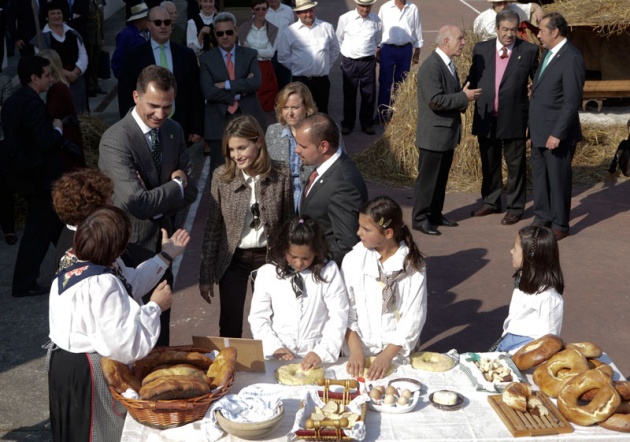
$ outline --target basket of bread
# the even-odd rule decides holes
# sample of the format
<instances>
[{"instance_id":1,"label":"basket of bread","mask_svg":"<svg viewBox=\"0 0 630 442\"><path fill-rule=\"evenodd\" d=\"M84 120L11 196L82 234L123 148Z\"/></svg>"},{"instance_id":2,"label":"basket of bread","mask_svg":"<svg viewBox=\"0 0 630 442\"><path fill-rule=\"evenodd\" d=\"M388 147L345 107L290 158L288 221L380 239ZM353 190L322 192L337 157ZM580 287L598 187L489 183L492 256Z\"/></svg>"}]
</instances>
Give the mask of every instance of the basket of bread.
<instances>
[{"instance_id":1,"label":"basket of bread","mask_svg":"<svg viewBox=\"0 0 630 442\"><path fill-rule=\"evenodd\" d=\"M359 384L357 380L342 380L320 379L317 384L324 389L319 391L316 400L308 396L296 418L300 427L294 434L301 439L322 441L327 440L343 441L362 440L365 436L365 420L369 396L359 394ZM335 392L336 387L342 387L342 392Z\"/></svg>"},{"instance_id":2,"label":"basket of bread","mask_svg":"<svg viewBox=\"0 0 630 442\"><path fill-rule=\"evenodd\" d=\"M104 357L101 362L104 376L109 384L113 398L121 403L135 420L150 427L162 429L180 426L203 418L211 403L227 394L234 381L236 361L236 349L228 347L220 351L213 360L205 354L206 350L189 347L164 347L155 349L143 359L136 361L132 371L127 365Z\"/></svg>"}]
</instances>

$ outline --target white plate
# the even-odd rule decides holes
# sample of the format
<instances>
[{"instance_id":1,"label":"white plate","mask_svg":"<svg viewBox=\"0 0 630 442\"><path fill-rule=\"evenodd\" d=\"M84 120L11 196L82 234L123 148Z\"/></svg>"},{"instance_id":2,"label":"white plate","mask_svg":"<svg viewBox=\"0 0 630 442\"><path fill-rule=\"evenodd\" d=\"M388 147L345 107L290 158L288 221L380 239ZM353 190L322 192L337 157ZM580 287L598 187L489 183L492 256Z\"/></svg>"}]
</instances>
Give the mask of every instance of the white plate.
<instances>
[{"instance_id":1,"label":"white plate","mask_svg":"<svg viewBox=\"0 0 630 442\"><path fill-rule=\"evenodd\" d=\"M411 402L406 405L402 406L397 404L389 405L377 405L371 398L368 402L368 405L371 410L383 413L400 414L409 413L414 409L418 402L420 395L420 390L416 390L411 398Z\"/></svg>"}]
</instances>

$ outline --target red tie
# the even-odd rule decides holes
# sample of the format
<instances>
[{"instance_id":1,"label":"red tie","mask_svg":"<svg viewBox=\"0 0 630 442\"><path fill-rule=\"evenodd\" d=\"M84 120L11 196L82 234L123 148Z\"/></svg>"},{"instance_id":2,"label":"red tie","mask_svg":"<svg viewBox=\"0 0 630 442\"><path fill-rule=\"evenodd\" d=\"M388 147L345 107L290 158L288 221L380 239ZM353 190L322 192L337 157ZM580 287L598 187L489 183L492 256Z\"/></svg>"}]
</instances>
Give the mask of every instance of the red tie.
<instances>
[{"instance_id":1,"label":"red tie","mask_svg":"<svg viewBox=\"0 0 630 442\"><path fill-rule=\"evenodd\" d=\"M235 70L234 65L232 61L232 55L231 53L227 53L227 61L226 66L230 80L234 80L235 78ZM238 101L235 100L227 109L230 114L234 114L238 108Z\"/></svg>"},{"instance_id":2,"label":"red tie","mask_svg":"<svg viewBox=\"0 0 630 442\"><path fill-rule=\"evenodd\" d=\"M309 177L309 180L308 180L304 195L306 196L308 193L312 185L317 178L318 177L318 173L315 169Z\"/></svg>"},{"instance_id":3,"label":"red tie","mask_svg":"<svg viewBox=\"0 0 630 442\"><path fill-rule=\"evenodd\" d=\"M507 48L504 46L502 49L502 54L501 52L500 58L503 59L507 58L508 56Z\"/></svg>"}]
</instances>

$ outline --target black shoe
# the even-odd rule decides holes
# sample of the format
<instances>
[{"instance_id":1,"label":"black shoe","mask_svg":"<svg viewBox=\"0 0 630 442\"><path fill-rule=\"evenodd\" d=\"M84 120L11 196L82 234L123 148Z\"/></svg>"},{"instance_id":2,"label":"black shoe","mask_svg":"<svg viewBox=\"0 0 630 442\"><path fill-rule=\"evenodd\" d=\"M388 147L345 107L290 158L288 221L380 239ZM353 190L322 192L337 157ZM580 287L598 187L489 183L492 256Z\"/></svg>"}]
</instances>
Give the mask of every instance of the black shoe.
<instances>
[{"instance_id":1,"label":"black shoe","mask_svg":"<svg viewBox=\"0 0 630 442\"><path fill-rule=\"evenodd\" d=\"M448 219L442 215L439 218L431 220L431 223L437 226L453 227L457 227L459 224L456 222Z\"/></svg>"},{"instance_id":2,"label":"black shoe","mask_svg":"<svg viewBox=\"0 0 630 442\"><path fill-rule=\"evenodd\" d=\"M424 234L437 236L441 235L441 232L434 226L429 223L425 223L418 226L413 226L412 228L417 231L424 233Z\"/></svg>"},{"instance_id":3,"label":"black shoe","mask_svg":"<svg viewBox=\"0 0 630 442\"><path fill-rule=\"evenodd\" d=\"M13 297L26 297L46 295L49 294L49 288L42 287L35 283L29 290L25 291L14 291L12 294Z\"/></svg>"},{"instance_id":4,"label":"black shoe","mask_svg":"<svg viewBox=\"0 0 630 442\"><path fill-rule=\"evenodd\" d=\"M5 242L9 245L15 245L17 241L16 235L13 233L7 233L9 234L5 234Z\"/></svg>"}]
</instances>

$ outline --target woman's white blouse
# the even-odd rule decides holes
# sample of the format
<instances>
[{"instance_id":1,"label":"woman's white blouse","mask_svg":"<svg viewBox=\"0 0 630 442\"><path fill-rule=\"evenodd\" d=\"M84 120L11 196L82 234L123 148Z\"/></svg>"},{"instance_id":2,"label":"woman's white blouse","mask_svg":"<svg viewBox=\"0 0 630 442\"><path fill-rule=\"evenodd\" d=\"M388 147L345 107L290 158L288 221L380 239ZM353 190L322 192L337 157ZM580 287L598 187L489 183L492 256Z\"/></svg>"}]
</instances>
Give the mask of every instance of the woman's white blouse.
<instances>
[{"instance_id":1,"label":"woman's white blouse","mask_svg":"<svg viewBox=\"0 0 630 442\"><path fill-rule=\"evenodd\" d=\"M412 273L398 282L392 311L382 315L382 295L383 285L379 279L379 263L380 255L375 250L365 248L360 241L345 257L342 264L342 272L349 298L349 311L348 328L359 334L365 355L377 355L389 344L402 346L400 356L407 357L417 344L422 329L426 321L427 303L426 271ZM404 260L409 251L405 243L401 242L398 251L381 265L386 275L403 269Z\"/></svg>"},{"instance_id":2,"label":"woman's white blouse","mask_svg":"<svg viewBox=\"0 0 630 442\"><path fill-rule=\"evenodd\" d=\"M83 353L94 352L121 362L129 364L147 355L155 345L160 333L160 308L154 301L142 306L128 295L123 283L113 274L104 274L87 278L59 294L59 283L57 278L53 281L50 294L49 315L50 339L60 348L73 353ZM161 278L167 267L157 256L139 265L137 269L125 268L123 274L139 297L148 292Z\"/></svg>"},{"instance_id":3,"label":"woman's white blouse","mask_svg":"<svg viewBox=\"0 0 630 442\"><path fill-rule=\"evenodd\" d=\"M536 339L548 334L560 335L563 318L563 311L564 301L562 296L553 288L549 288L535 295L528 295L515 287L510 304L508 316L504 322L504 327L503 335L510 333L517 335L530 337Z\"/></svg>"},{"instance_id":4,"label":"woman's white blouse","mask_svg":"<svg viewBox=\"0 0 630 442\"><path fill-rule=\"evenodd\" d=\"M316 281L309 269L300 272L304 281L304 295L296 297L291 284L291 278L279 279L275 264L265 264L257 272L249 319L253 337L262 340L265 357L271 358L276 350L283 347L302 357L311 351L315 352L323 362L334 362L338 359L346 331L348 314L348 300L341 274L335 262L329 261L322 271L326 283Z\"/></svg>"}]
</instances>

